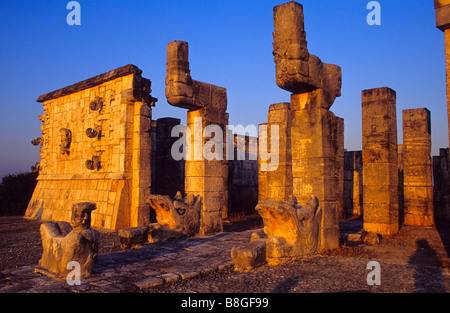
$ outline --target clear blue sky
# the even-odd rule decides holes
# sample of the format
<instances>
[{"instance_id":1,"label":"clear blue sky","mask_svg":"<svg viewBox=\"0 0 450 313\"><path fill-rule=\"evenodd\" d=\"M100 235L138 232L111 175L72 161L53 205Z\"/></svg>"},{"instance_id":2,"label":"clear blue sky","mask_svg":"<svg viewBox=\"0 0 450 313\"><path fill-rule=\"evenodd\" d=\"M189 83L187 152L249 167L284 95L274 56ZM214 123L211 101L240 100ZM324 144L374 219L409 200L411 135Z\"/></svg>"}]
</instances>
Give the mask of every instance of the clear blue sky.
<instances>
[{"instance_id":1,"label":"clear blue sky","mask_svg":"<svg viewBox=\"0 0 450 313\"><path fill-rule=\"evenodd\" d=\"M97 0L93 1L81 0L81 26L69 26L66 22L68 0L27 1L2 1L0 8L0 177L8 173L27 171L39 158L39 148L31 145L29 140L41 136L40 125L37 116L43 113L42 104L35 102L38 96L130 63L137 65L152 82L152 95L160 99L153 111L153 118L170 116L185 119L186 111L167 105L164 94L164 85L167 42L174 40L189 41L191 70L194 79L226 87L228 91L228 109L231 124L259 124L267 121L267 112L270 104L289 101L289 93L278 88L275 83L275 68L272 55L273 7L286 1L270 0ZM307 36L309 52L318 56L325 62L341 65L343 76L342 98L338 98L331 109L336 115L345 118L345 147L349 150L361 149L361 90L387 86L397 91L397 114L400 144L402 140L401 125L401 110L409 108L427 107L431 111L432 125L433 155L438 154L439 148L448 146L445 75L444 36L435 26L435 15L433 0L381 0L381 26L369 26L366 22L368 0L303 0Z\"/></svg>"}]
</instances>

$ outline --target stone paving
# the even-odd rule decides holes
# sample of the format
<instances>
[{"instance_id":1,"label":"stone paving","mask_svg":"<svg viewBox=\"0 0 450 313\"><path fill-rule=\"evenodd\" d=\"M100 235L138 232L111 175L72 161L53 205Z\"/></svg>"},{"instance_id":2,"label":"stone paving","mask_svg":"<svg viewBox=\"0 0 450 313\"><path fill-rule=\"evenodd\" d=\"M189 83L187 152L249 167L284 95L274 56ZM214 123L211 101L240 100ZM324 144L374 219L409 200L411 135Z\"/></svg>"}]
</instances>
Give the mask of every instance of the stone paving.
<instances>
[{"instance_id":1,"label":"stone paving","mask_svg":"<svg viewBox=\"0 0 450 313\"><path fill-rule=\"evenodd\" d=\"M71 286L64 280L55 280L36 272L34 266L26 266L0 271L0 293L16 293L20 292L35 293L58 293L87 292L91 293L134 292L150 287L159 286L172 281L191 278L206 273L227 269L233 266L230 252L232 247L237 244L248 242L253 232L263 235L263 229L238 232L223 232L213 236L205 237L194 237L184 240L158 244L149 244L134 249L105 254L100 254L92 276L81 279L81 285Z\"/></svg>"}]
</instances>

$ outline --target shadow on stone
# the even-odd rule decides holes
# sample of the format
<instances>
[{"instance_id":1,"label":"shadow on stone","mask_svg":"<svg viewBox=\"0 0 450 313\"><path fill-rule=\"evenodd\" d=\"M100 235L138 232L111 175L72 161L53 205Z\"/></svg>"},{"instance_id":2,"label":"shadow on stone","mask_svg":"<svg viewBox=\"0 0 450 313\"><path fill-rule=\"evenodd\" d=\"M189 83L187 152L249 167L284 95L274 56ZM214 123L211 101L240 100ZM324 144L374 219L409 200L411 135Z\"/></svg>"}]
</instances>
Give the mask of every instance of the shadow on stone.
<instances>
[{"instance_id":1,"label":"shadow on stone","mask_svg":"<svg viewBox=\"0 0 450 313\"><path fill-rule=\"evenodd\" d=\"M415 286L414 291L417 293L427 293L431 292L436 293L444 293L446 292L444 279L441 267L442 265L442 261L435 250L430 246L427 240L422 238L416 241L417 248L414 254L409 258L408 264L415 269Z\"/></svg>"}]
</instances>

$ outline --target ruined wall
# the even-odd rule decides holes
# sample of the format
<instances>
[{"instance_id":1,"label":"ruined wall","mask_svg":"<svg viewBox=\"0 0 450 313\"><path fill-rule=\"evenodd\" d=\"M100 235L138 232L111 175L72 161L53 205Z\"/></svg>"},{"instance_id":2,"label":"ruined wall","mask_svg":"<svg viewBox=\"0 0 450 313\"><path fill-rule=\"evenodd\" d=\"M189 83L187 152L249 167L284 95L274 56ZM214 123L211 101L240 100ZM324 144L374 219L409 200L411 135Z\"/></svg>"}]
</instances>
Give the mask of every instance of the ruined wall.
<instances>
[{"instance_id":1,"label":"ruined wall","mask_svg":"<svg viewBox=\"0 0 450 313\"><path fill-rule=\"evenodd\" d=\"M362 192L363 194L362 185L362 151L345 151L344 164L344 190L343 194L344 202L344 217L359 216L363 214L362 207Z\"/></svg>"},{"instance_id":2,"label":"ruined wall","mask_svg":"<svg viewBox=\"0 0 450 313\"><path fill-rule=\"evenodd\" d=\"M172 198L173 198L179 190L183 195L185 190L184 183L185 160L175 160L171 154L172 145L179 139L176 137L172 137L171 134L173 127L180 124L181 120L176 118L158 118L154 123L154 129L152 147L153 174L152 181L152 194L163 195L167 195Z\"/></svg>"},{"instance_id":3,"label":"ruined wall","mask_svg":"<svg viewBox=\"0 0 450 313\"><path fill-rule=\"evenodd\" d=\"M439 156L433 156L433 169L434 191L433 195L434 201L434 207L435 219L436 223L443 221L450 222L450 213L449 206L450 202L449 191L449 173L450 167L449 152L449 148L443 149L441 147Z\"/></svg>"},{"instance_id":4,"label":"ruined wall","mask_svg":"<svg viewBox=\"0 0 450 313\"><path fill-rule=\"evenodd\" d=\"M251 213L253 213L258 202L258 164L257 155L253 155L250 159L249 142L249 136L234 135L234 148L235 152L233 160L228 160L228 210L227 217L234 215L241 215ZM245 146L244 160L239 160L237 151L238 149L242 149L238 145L238 140L242 140ZM257 138L253 138L257 143Z\"/></svg>"},{"instance_id":5,"label":"ruined wall","mask_svg":"<svg viewBox=\"0 0 450 313\"><path fill-rule=\"evenodd\" d=\"M40 118L42 132L38 183L26 212L25 217L59 221L70 221L72 204L79 202L95 202L98 209L92 213L92 226L111 229L142 225L148 222L149 214L145 204L145 197L150 194L151 176L150 156L151 150L150 122L151 118L151 107L156 99L150 96L150 81L141 77L142 71L132 64L39 97L37 101L43 103L44 113Z\"/></svg>"},{"instance_id":6,"label":"ruined wall","mask_svg":"<svg viewBox=\"0 0 450 313\"><path fill-rule=\"evenodd\" d=\"M396 114L396 91L386 87L384 88L371 89L362 91L362 137L363 159L363 197L364 219L364 229L369 232L373 232L383 235L390 235L399 231L398 184L397 123Z\"/></svg>"}]
</instances>

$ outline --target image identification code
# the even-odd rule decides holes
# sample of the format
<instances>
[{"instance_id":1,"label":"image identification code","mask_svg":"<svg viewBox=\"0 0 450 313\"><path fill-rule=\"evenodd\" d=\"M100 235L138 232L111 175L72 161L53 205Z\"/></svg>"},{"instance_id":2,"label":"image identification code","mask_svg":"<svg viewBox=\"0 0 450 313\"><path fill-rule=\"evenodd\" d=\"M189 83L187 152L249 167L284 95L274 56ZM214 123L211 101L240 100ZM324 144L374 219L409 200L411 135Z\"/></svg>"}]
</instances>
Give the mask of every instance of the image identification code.
<instances>
[{"instance_id":1,"label":"image identification code","mask_svg":"<svg viewBox=\"0 0 450 313\"><path fill-rule=\"evenodd\" d=\"M210 300L196 299L189 297L188 299L182 300L181 307L184 308L205 308L212 311L216 307L237 308L267 308L269 304L269 299L267 298L245 297L241 298L235 297L229 298L225 298L225 302L221 302L214 300Z\"/></svg>"}]
</instances>

